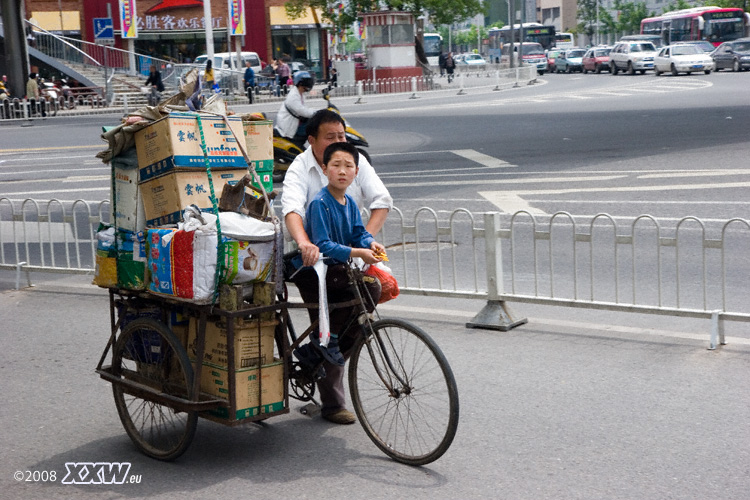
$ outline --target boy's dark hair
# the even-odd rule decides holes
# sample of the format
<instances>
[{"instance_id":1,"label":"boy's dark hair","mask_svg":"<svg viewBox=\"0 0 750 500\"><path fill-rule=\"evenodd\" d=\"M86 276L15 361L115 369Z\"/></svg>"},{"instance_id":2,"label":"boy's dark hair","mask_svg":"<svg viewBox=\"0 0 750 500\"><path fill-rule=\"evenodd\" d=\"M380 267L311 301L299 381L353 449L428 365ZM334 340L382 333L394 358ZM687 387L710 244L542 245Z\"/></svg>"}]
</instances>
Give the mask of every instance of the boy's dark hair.
<instances>
[{"instance_id":1,"label":"boy's dark hair","mask_svg":"<svg viewBox=\"0 0 750 500\"><path fill-rule=\"evenodd\" d=\"M307 122L306 127L306 133L310 136L317 138L320 126L326 123L340 123L345 129L346 127L344 120L338 113L328 109L322 109L315 112Z\"/></svg>"},{"instance_id":2,"label":"boy's dark hair","mask_svg":"<svg viewBox=\"0 0 750 500\"><path fill-rule=\"evenodd\" d=\"M341 151L349 153L353 157L355 165L358 167L359 159L359 153L356 147L351 144L347 142L337 142L331 144L325 149L323 157L323 164L327 165L331 158L336 152Z\"/></svg>"}]
</instances>

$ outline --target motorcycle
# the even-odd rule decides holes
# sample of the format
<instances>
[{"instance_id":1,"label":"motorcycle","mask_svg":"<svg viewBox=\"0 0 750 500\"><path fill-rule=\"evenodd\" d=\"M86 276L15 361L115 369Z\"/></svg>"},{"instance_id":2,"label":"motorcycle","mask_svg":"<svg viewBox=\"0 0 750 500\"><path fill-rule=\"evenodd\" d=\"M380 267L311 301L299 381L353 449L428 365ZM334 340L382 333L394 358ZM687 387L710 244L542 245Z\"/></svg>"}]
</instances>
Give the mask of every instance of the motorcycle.
<instances>
[{"instance_id":1,"label":"motorcycle","mask_svg":"<svg viewBox=\"0 0 750 500\"><path fill-rule=\"evenodd\" d=\"M303 153L305 148L303 143L296 142L290 138L280 136L277 130L274 127L273 142L274 160L273 183L282 183L289 166L299 154ZM362 147L369 147L369 144L362 134L358 132L345 121L346 128L345 130L347 142L355 146L361 155L365 157L367 161L371 163L370 156ZM330 95L327 88L323 93L324 98L327 102L327 109L340 114L339 110L335 105L330 102Z\"/></svg>"},{"instance_id":2,"label":"motorcycle","mask_svg":"<svg viewBox=\"0 0 750 500\"><path fill-rule=\"evenodd\" d=\"M49 103L49 111L52 116L56 115L59 108L59 99L62 94L59 89L54 83L42 80L39 89L41 98Z\"/></svg>"}]
</instances>

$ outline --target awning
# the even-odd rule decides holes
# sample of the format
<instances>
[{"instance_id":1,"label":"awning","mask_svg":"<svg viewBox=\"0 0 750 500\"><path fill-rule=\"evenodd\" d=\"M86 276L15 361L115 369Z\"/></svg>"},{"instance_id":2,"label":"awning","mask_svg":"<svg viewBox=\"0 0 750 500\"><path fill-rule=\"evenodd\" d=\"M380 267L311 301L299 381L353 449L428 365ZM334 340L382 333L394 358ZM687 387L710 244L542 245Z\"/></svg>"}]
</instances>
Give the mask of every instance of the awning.
<instances>
[{"instance_id":1,"label":"awning","mask_svg":"<svg viewBox=\"0 0 750 500\"><path fill-rule=\"evenodd\" d=\"M45 30L52 32L71 32L80 33L80 15L79 11L62 11L62 27L61 24L61 11L33 11L30 21Z\"/></svg>"},{"instance_id":2,"label":"awning","mask_svg":"<svg viewBox=\"0 0 750 500\"><path fill-rule=\"evenodd\" d=\"M305 10L302 16L298 18L292 19L288 17L284 6L271 6L269 9L269 16L271 29L289 29L293 28L302 29L310 29L320 27L328 27L328 24L323 21L322 14L322 10L316 8L314 13L309 7Z\"/></svg>"}]
</instances>

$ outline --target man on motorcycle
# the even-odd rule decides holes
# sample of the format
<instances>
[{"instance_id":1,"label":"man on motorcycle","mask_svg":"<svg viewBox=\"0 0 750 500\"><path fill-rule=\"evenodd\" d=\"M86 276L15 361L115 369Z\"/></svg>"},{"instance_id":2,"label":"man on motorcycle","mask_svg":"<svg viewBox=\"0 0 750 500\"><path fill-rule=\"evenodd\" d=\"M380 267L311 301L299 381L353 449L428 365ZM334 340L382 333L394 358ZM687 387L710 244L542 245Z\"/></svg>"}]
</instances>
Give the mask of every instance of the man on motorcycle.
<instances>
[{"instance_id":1,"label":"man on motorcycle","mask_svg":"<svg viewBox=\"0 0 750 500\"><path fill-rule=\"evenodd\" d=\"M304 220L307 206L328 180L321 167L326 146L336 142L346 142L345 123L339 114L329 109L323 109L314 113L307 125L309 147L292 162L284 179L282 199L282 211L287 229L299 248L304 266L311 266L317 261L321 250L310 241L304 227ZM358 207L369 209L371 214L365 229L375 236L382 228L394 202L387 189L363 154L359 159L359 172L346 191L355 201ZM355 416L345 408L344 367L324 362L325 377L317 381L322 406L321 411L322 418L337 424L353 424L356 420ZM318 303L317 287L297 286L305 302ZM351 339L344 335L341 341L342 353L348 357L347 346L351 347ZM335 329L332 322L331 331Z\"/></svg>"},{"instance_id":2,"label":"man on motorcycle","mask_svg":"<svg viewBox=\"0 0 750 500\"><path fill-rule=\"evenodd\" d=\"M293 81L294 85L289 92L277 114L275 127L282 137L286 137L300 144L304 144L307 139L307 135L305 129L306 122L316 111L304 105L304 93L310 91L313 86L313 79L309 72L305 71L299 71L294 76Z\"/></svg>"}]
</instances>

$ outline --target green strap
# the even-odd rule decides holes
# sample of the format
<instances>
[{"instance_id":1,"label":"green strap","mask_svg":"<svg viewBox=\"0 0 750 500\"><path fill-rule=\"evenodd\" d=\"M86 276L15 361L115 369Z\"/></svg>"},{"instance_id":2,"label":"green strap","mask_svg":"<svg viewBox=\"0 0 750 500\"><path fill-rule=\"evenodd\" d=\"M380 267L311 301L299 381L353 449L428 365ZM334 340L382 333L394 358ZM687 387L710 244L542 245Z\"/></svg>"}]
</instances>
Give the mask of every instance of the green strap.
<instances>
[{"instance_id":1,"label":"green strap","mask_svg":"<svg viewBox=\"0 0 750 500\"><path fill-rule=\"evenodd\" d=\"M204 131L201 118L199 114L195 114L200 134L201 146L203 152L207 175L209 183L210 193L210 198L212 205L214 215L216 215L217 239L217 257L216 270L214 278L214 293L212 305L215 305L219 295L219 284L222 273L223 275L225 264L224 246L222 242L222 237L217 198L216 198L209 159L208 153L205 140Z\"/></svg>"}]
</instances>

